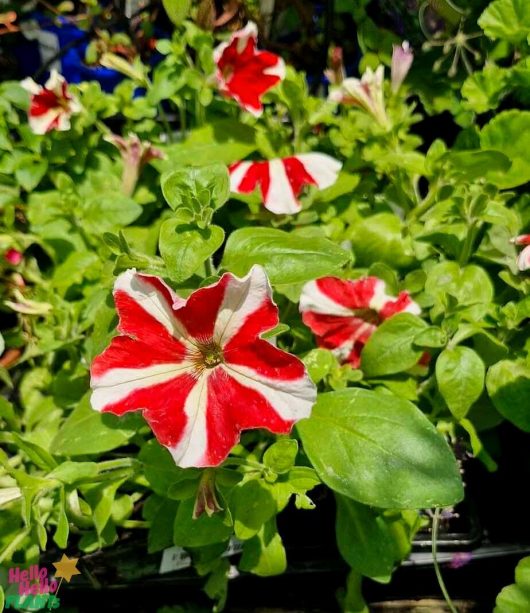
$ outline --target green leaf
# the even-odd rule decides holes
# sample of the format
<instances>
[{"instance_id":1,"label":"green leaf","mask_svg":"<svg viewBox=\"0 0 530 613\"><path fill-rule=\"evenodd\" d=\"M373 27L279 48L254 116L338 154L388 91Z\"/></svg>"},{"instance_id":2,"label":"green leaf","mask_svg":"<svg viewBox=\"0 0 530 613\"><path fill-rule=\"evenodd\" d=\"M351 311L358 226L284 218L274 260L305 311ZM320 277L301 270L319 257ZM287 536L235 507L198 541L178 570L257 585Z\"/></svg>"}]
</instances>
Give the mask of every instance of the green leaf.
<instances>
[{"instance_id":1,"label":"green leaf","mask_svg":"<svg viewBox=\"0 0 530 613\"><path fill-rule=\"evenodd\" d=\"M282 438L268 448L263 455L263 464L278 474L282 474L287 472L294 466L298 450L298 442L294 439Z\"/></svg>"},{"instance_id":2,"label":"green leaf","mask_svg":"<svg viewBox=\"0 0 530 613\"><path fill-rule=\"evenodd\" d=\"M504 588L497 597L494 613L525 613L530 610L530 557L525 557L518 564L515 571L515 583Z\"/></svg>"},{"instance_id":3,"label":"green leaf","mask_svg":"<svg viewBox=\"0 0 530 613\"><path fill-rule=\"evenodd\" d=\"M287 565L286 554L281 537L277 530L275 519L272 519L264 525L256 536L245 542L239 568L263 577L276 575L285 572Z\"/></svg>"},{"instance_id":4,"label":"green leaf","mask_svg":"<svg viewBox=\"0 0 530 613\"><path fill-rule=\"evenodd\" d=\"M460 305L466 305L480 303L488 303L492 301L494 293L492 282L484 269L475 265L470 265L462 267L457 263L452 261L445 261L435 265L428 273L425 285L425 291L432 296L441 298L446 293L455 297Z\"/></svg>"},{"instance_id":5,"label":"green leaf","mask_svg":"<svg viewBox=\"0 0 530 613\"><path fill-rule=\"evenodd\" d=\"M67 545L69 533L69 524L65 509L65 496L64 489L61 489L60 498L60 503L58 509L58 517L56 529L53 538L54 542L62 549L65 549Z\"/></svg>"},{"instance_id":6,"label":"green leaf","mask_svg":"<svg viewBox=\"0 0 530 613\"><path fill-rule=\"evenodd\" d=\"M450 151L440 158L441 160L449 163L451 174L458 176L463 177L470 181L483 177L489 178L496 173L505 173L510 169L511 165L510 159L504 154L498 151L477 150L473 151Z\"/></svg>"},{"instance_id":7,"label":"green leaf","mask_svg":"<svg viewBox=\"0 0 530 613\"><path fill-rule=\"evenodd\" d=\"M322 480L335 491L365 504L386 508L420 509L429 507L453 505L463 498L463 488L456 460L447 443L423 414L411 403L396 396L357 388L343 390L320 395L310 417L299 422L297 426L305 451Z\"/></svg>"},{"instance_id":8,"label":"green leaf","mask_svg":"<svg viewBox=\"0 0 530 613\"><path fill-rule=\"evenodd\" d=\"M118 229L128 225L135 221L139 217L142 212L143 208L131 198L119 192L107 193L96 193L84 201L79 214L85 230L93 234L97 234Z\"/></svg>"},{"instance_id":9,"label":"green leaf","mask_svg":"<svg viewBox=\"0 0 530 613\"><path fill-rule=\"evenodd\" d=\"M452 348L446 348L438 357L436 364L436 377L439 390L452 414L459 420L465 416L473 404L480 396L484 388L485 368L483 361L473 349L463 346L459 346Z\"/></svg>"},{"instance_id":10,"label":"green leaf","mask_svg":"<svg viewBox=\"0 0 530 613\"><path fill-rule=\"evenodd\" d=\"M484 31L487 36L492 39L502 39L516 45L524 41L530 33L530 6L526 0L494 0L487 7L478 20L478 24Z\"/></svg>"},{"instance_id":11,"label":"green leaf","mask_svg":"<svg viewBox=\"0 0 530 613\"><path fill-rule=\"evenodd\" d=\"M417 335L427 328L427 324L420 318L409 313L400 313L383 322L370 337L361 354L361 368L368 377L372 377L397 373L407 370L416 365L424 351L413 343Z\"/></svg>"},{"instance_id":12,"label":"green leaf","mask_svg":"<svg viewBox=\"0 0 530 613\"><path fill-rule=\"evenodd\" d=\"M177 512L178 502L157 496L153 494L146 502L144 506L144 516L150 523L148 535L148 553L153 553L173 545L172 532L167 528L174 524L175 517Z\"/></svg>"},{"instance_id":13,"label":"green leaf","mask_svg":"<svg viewBox=\"0 0 530 613\"><path fill-rule=\"evenodd\" d=\"M261 264L266 270L272 283L279 284L302 283L322 276L339 274L341 269L351 258L350 254L329 240L319 236L308 237L270 228L249 227L236 230L230 236L227 242L222 262L223 267L237 275L245 275L254 264Z\"/></svg>"},{"instance_id":14,"label":"green leaf","mask_svg":"<svg viewBox=\"0 0 530 613\"><path fill-rule=\"evenodd\" d=\"M334 368L338 367L338 362L335 356L328 350L320 348L317 348L312 350L304 356L303 361L308 371L310 376L314 383L318 383L331 373Z\"/></svg>"},{"instance_id":15,"label":"green leaf","mask_svg":"<svg viewBox=\"0 0 530 613\"><path fill-rule=\"evenodd\" d=\"M503 360L493 365L488 371L486 378L486 385L488 393L495 407L501 415L525 432L530 432L530 412L528 408L528 398L530 398L530 368L523 363L509 360Z\"/></svg>"},{"instance_id":16,"label":"green leaf","mask_svg":"<svg viewBox=\"0 0 530 613\"><path fill-rule=\"evenodd\" d=\"M90 480L98 474L98 468L96 462L81 462L65 461L53 470L47 475L47 478L57 479L66 484L70 485L82 480Z\"/></svg>"},{"instance_id":17,"label":"green leaf","mask_svg":"<svg viewBox=\"0 0 530 613\"><path fill-rule=\"evenodd\" d=\"M129 439L135 433L136 428L126 428L126 421L110 414L103 415L92 409L89 403L88 393L65 421L52 442L51 447L56 455L76 456L88 454L99 454L113 449L127 443Z\"/></svg>"},{"instance_id":18,"label":"green leaf","mask_svg":"<svg viewBox=\"0 0 530 613\"><path fill-rule=\"evenodd\" d=\"M402 222L397 216L391 213L378 213L354 223L351 228L351 239L356 259L356 263L361 266L368 266L375 262L383 262L390 266L399 268L409 266L413 260L413 253L410 240L403 238L402 227Z\"/></svg>"},{"instance_id":19,"label":"green leaf","mask_svg":"<svg viewBox=\"0 0 530 613\"><path fill-rule=\"evenodd\" d=\"M15 172L15 177L19 184L28 192L32 191L40 182L46 173L48 168L48 164L46 160L34 158L32 154L23 155L17 164Z\"/></svg>"},{"instance_id":20,"label":"green leaf","mask_svg":"<svg viewBox=\"0 0 530 613\"><path fill-rule=\"evenodd\" d=\"M507 172L490 173L488 179L496 185L504 189L519 186L530 180L530 160L527 155L530 145L530 111L509 110L499 113L483 128L480 134L481 148L499 151L507 156L513 165Z\"/></svg>"},{"instance_id":21,"label":"green leaf","mask_svg":"<svg viewBox=\"0 0 530 613\"><path fill-rule=\"evenodd\" d=\"M228 170L224 164L216 163L203 166L193 167L193 166L171 171L162 176L161 183L163 195L170 207L174 210L183 207L196 212L208 207L219 209L228 199L230 191Z\"/></svg>"},{"instance_id":22,"label":"green leaf","mask_svg":"<svg viewBox=\"0 0 530 613\"><path fill-rule=\"evenodd\" d=\"M234 488L230 500L230 508L234 522L234 528L235 536L242 540L246 540L256 535L263 525L273 517L276 513L276 503L267 488L263 486L261 482L256 479L252 479Z\"/></svg>"},{"instance_id":23,"label":"green leaf","mask_svg":"<svg viewBox=\"0 0 530 613\"><path fill-rule=\"evenodd\" d=\"M342 556L351 567L363 575L374 578L384 578L389 577L396 563L401 557L401 553L396 541L396 537L390 525L380 513L368 507L342 495L336 493L337 509L336 534L338 548Z\"/></svg>"},{"instance_id":24,"label":"green leaf","mask_svg":"<svg viewBox=\"0 0 530 613\"><path fill-rule=\"evenodd\" d=\"M84 486L83 493L93 512L93 520L98 536L102 534L111 516L112 508L118 488L125 482L124 478L111 483L106 482L88 486Z\"/></svg>"},{"instance_id":25,"label":"green leaf","mask_svg":"<svg viewBox=\"0 0 530 613\"><path fill-rule=\"evenodd\" d=\"M181 282L193 275L204 262L220 248L224 240L224 232L221 227L214 225L201 229L189 224L181 224L175 219L168 219L162 225L160 231L159 246L161 255L167 267L170 278L177 283Z\"/></svg>"},{"instance_id":26,"label":"green leaf","mask_svg":"<svg viewBox=\"0 0 530 613\"><path fill-rule=\"evenodd\" d=\"M222 513L216 513L209 517L207 513L203 513L199 518L193 519L193 510L195 502L194 498L188 498L180 503L178 509L174 522L173 535L173 544L185 547L201 547L228 540L232 532L232 527L228 517L224 518Z\"/></svg>"},{"instance_id":27,"label":"green leaf","mask_svg":"<svg viewBox=\"0 0 530 613\"><path fill-rule=\"evenodd\" d=\"M16 444L29 458L35 465L44 470L49 470L56 467L57 463L51 454L47 450L36 444L30 441L25 439L17 433L13 432L12 435Z\"/></svg>"},{"instance_id":28,"label":"green leaf","mask_svg":"<svg viewBox=\"0 0 530 613\"><path fill-rule=\"evenodd\" d=\"M198 479L200 476L200 471L194 468L184 469L177 467L169 451L158 443L155 439L151 439L142 448L138 456L143 465L145 476L153 490L158 494L166 497L169 487L177 483L191 479Z\"/></svg>"},{"instance_id":29,"label":"green leaf","mask_svg":"<svg viewBox=\"0 0 530 613\"><path fill-rule=\"evenodd\" d=\"M175 25L180 25L184 20L188 14L191 7L191 0L162 0L162 3L167 14L171 22Z\"/></svg>"}]
</instances>

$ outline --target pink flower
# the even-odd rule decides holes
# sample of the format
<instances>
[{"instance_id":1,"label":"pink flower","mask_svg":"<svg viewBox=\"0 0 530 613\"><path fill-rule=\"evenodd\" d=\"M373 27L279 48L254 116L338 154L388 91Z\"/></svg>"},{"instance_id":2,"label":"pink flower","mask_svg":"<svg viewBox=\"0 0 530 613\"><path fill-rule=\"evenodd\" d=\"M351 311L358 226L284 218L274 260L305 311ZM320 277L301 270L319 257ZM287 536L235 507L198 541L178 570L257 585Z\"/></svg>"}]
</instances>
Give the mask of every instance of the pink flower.
<instances>
[{"instance_id":1,"label":"pink flower","mask_svg":"<svg viewBox=\"0 0 530 613\"><path fill-rule=\"evenodd\" d=\"M22 262L23 258L23 254L15 248L10 248L5 252L4 257L5 261L14 266L18 266Z\"/></svg>"},{"instance_id":2,"label":"pink flower","mask_svg":"<svg viewBox=\"0 0 530 613\"><path fill-rule=\"evenodd\" d=\"M341 83L339 87L333 88L328 96L329 100L347 105L353 105L361 108L372 115L377 122L384 126L388 126L388 118L386 112L383 89L384 83L384 68L381 64L374 72L371 68L367 68L361 78L347 78Z\"/></svg>"},{"instance_id":3,"label":"pink flower","mask_svg":"<svg viewBox=\"0 0 530 613\"><path fill-rule=\"evenodd\" d=\"M259 186L265 208L276 214L291 214L299 212L301 207L298 197L306 185L313 185L321 189L331 186L335 183L342 164L328 155L320 153L309 153L264 161L244 161L233 164L229 167L231 191L236 193L245 194L251 193Z\"/></svg>"},{"instance_id":4,"label":"pink flower","mask_svg":"<svg viewBox=\"0 0 530 613\"><path fill-rule=\"evenodd\" d=\"M314 332L319 347L329 349L344 363L349 363L355 368L359 367L362 349L380 323L398 313L403 312L419 314L421 309L410 297L409 292L402 291L397 298L387 295L385 283L376 277L364 277L357 280L344 280L334 277L326 277L307 283L303 288L300 300L300 308L303 322Z\"/></svg>"},{"instance_id":5,"label":"pink flower","mask_svg":"<svg viewBox=\"0 0 530 613\"><path fill-rule=\"evenodd\" d=\"M517 265L520 271L525 271L530 269L530 234L526 234L524 235L520 235L513 239L512 238L512 242L517 245L525 245L525 247L519 254L517 258Z\"/></svg>"},{"instance_id":6,"label":"pink flower","mask_svg":"<svg viewBox=\"0 0 530 613\"><path fill-rule=\"evenodd\" d=\"M142 168L150 161L157 159L164 159L165 155L162 151L155 147L148 141L141 141L137 135L130 132L126 138L115 134L106 135L103 139L115 146L120 152L123 161L122 184L123 192L127 195L132 195L136 186Z\"/></svg>"},{"instance_id":7,"label":"pink flower","mask_svg":"<svg viewBox=\"0 0 530 613\"><path fill-rule=\"evenodd\" d=\"M324 72L325 77L327 78L330 84L339 85L345 80L346 76L345 68L343 62L343 51L341 47L336 46L332 46L328 54L328 68Z\"/></svg>"},{"instance_id":8,"label":"pink flower","mask_svg":"<svg viewBox=\"0 0 530 613\"><path fill-rule=\"evenodd\" d=\"M69 92L66 80L56 70L52 70L45 86L41 86L34 82L31 78L27 78L21 82L21 86L28 91L31 95L28 117L30 128L36 134L44 134L53 130L66 131L70 129L70 117L75 113L79 113L82 107L76 97Z\"/></svg>"},{"instance_id":9,"label":"pink flower","mask_svg":"<svg viewBox=\"0 0 530 613\"><path fill-rule=\"evenodd\" d=\"M266 274L261 267L255 265L245 277L239 278L227 273L215 284L195 290L187 299L180 298L158 277L127 270L115 281L114 296L120 319L117 336L91 366L92 407L96 410L121 415L130 411L141 410L159 442L168 448L178 466L185 467L215 466L222 462L239 439L241 430L263 428L276 433L288 433L296 421L309 416L317 393L301 361L259 337L278 324L278 310L271 297L272 293Z\"/></svg>"},{"instance_id":10,"label":"pink flower","mask_svg":"<svg viewBox=\"0 0 530 613\"><path fill-rule=\"evenodd\" d=\"M236 100L242 108L256 116L261 115L263 108L261 99L264 94L282 80L285 76L285 64L280 57L270 52L257 50L257 25L250 21L243 29L233 33L229 41L221 44L214 49L214 60L217 66L216 77L219 89L223 94Z\"/></svg>"},{"instance_id":11,"label":"pink flower","mask_svg":"<svg viewBox=\"0 0 530 613\"><path fill-rule=\"evenodd\" d=\"M393 50L391 64L391 88L394 93L397 92L405 79L410 69L414 59L414 54L407 40L400 45L393 45Z\"/></svg>"}]
</instances>

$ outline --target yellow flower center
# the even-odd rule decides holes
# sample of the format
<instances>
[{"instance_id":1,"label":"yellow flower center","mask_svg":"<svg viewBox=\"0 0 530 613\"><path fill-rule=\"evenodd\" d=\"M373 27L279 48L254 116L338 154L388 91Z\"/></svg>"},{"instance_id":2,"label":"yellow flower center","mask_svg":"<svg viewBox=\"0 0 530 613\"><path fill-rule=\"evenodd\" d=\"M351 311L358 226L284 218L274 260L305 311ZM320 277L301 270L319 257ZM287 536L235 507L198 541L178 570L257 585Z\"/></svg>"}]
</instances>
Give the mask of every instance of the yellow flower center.
<instances>
[{"instance_id":1,"label":"yellow flower center","mask_svg":"<svg viewBox=\"0 0 530 613\"><path fill-rule=\"evenodd\" d=\"M222 348L213 340L208 342L199 344L192 350L190 357L191 361L194 363L195 369L198 374L202 373L204 369L211 369L224 362Z\"/></svg>"}]
</instances>

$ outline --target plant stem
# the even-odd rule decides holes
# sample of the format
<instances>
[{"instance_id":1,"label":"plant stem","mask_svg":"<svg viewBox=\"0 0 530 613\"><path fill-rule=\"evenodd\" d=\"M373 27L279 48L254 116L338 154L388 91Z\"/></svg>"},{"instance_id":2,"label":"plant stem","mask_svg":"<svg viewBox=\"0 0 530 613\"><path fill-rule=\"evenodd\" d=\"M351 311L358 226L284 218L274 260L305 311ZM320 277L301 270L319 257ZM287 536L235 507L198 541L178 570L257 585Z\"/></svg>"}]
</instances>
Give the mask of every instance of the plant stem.
<instances>
[{"instance_id":1,"label":"plant stem","mask_svg":"<svg viewBox=\"0 0 530 613\"><path fill-rule=\"evenodd\" d=\"M211 256L204 261L206 276L209 277L214 276L217 274L216 273Z\"/></svg>"},{"instance_id":2,"label":"plant stem","mask_svg":"<svg viewBox=\"0 0 530 613\"><path fill-rule=\"evenodd\" d=\"M477 232L477 221L473 220L468 226L468 230L462 250L460 254L459 261L460 266L466 265L471 255L474 244Z\"/></svg>"},{"instance_id":3,"label":"plant stem","mask_svg":"<svg viewBox=\"0 0 530 613\"><path fill-rule=\"evenodd\" d=\"M167 135L167 141L170 145L173 142L171 128L166 114L163 108L163 106L161 102L158 105L158 110Z\"/></svg>"},{"instance_id":4,"label":"plant stem","mask_svg":"<svg viewBox=\"0 0 530 613\"><path fill-rule=\"evenodd\" d=\"M437 579L440 589L449 608L452 613L458 613L458 611L455 607L452 601L445 585L437 559L437 544L439 524L441 508L437 507L434 513L432 525L432 554L434 567Z\"/></svg>"}]
</instances>

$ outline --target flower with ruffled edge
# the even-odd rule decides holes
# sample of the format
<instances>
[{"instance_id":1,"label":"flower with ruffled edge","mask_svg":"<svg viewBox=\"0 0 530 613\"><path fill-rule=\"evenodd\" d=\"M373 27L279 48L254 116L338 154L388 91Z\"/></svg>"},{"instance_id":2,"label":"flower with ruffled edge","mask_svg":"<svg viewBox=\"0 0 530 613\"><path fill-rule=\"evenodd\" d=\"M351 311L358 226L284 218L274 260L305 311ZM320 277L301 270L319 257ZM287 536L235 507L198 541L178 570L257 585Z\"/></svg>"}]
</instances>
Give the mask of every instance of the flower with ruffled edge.
<instances>
[{"instance_id":1,"label":"flower with ruffled edge","mask_svg":"<svg viewBox=\"0 0 530 613\"><path fill-rule=\"evenodd\" d=\"M245 194L251 193L259 186L265 208L276 214L293 214L299 212L302 207L298 199L305 185L313 185L321 189L328 187L334 184L343 164L325 154L314 152L264 161L243 161L232 164L229 168L231 192Z\"/></svg>"},{"instance_id":2,"label":"flower with ruffled edge","mask_svg":"<svg viewBox=\"0 0 530 613\"><path fill-rule=\"evenodd\" d=\"M70 119L73 114L81 112L82 108L77 98L69 92L68 85L64 77L55 70L52 70L49 78L43 87L30 78L25 78L20 85L31 94L28 112L28 119L31 130L36 134L43 135L53 130L66 131L71 127Z\"/></svg>"},{"instance_id":3,"label":"flower with ruffled edge","mask_svg":"<svg viewBox=\"0 0 530 613\"><path fill-rule=\"evenodd\" d=\"M361 351L380 323L398 313L407 312L418 315L421 311L419 306L412 300L408 292L403 291L396 297L389 296L386 292L386 286L383 280L370 276L354 280L345 280L334 277L326 277L307 283L303 288L300 300L300 310L303 322L314 332L319 347L331 350L341 362L350 364L355 368L359 367L361 359Z\"/></svg>"},{"instance_id":4,"label":"flower with ruffled edge","mask_svg":"<svg viewBox=\"0 0 530 613\"><path fill-rule=\"evenodd\" d=\"M242 108L256 116L260 116L263 110L262 97L265 93L285 78L286 71L284 61L278 56L270 52L257 50L257 43L258 31L255 23L249 22L243 29L233 33L229 41L218 45L214 50L214 59L216 66L216 76L218 87L221 93L236 100Z\"/></svg>"},{"instance_id":5,"label":"flower with ruffled edge","mask_svg":"<svg viewBox=\"0 0 530 613\"><path fill-rule=\"evenodd\" d=\"M296 421L309 416L316 397L316 391L301 361L293 355L278 349L259 336L279 324L278 310L272 299L272 291L264 269L255 265L243 279L226 272L215 284L195 290L186 300L180 297L158 277L127 270L115 281L114 298L120 319L118 329L120 335L114 338L107 349L93 361L91 368L92 406L95 410L122 415L130 411L141 410L159 442L168 448L178 466L185 467L215 466L222 462L237 443L242 430L261 428L280 434L289 433Z\"/></svg>"}]
</instances>

